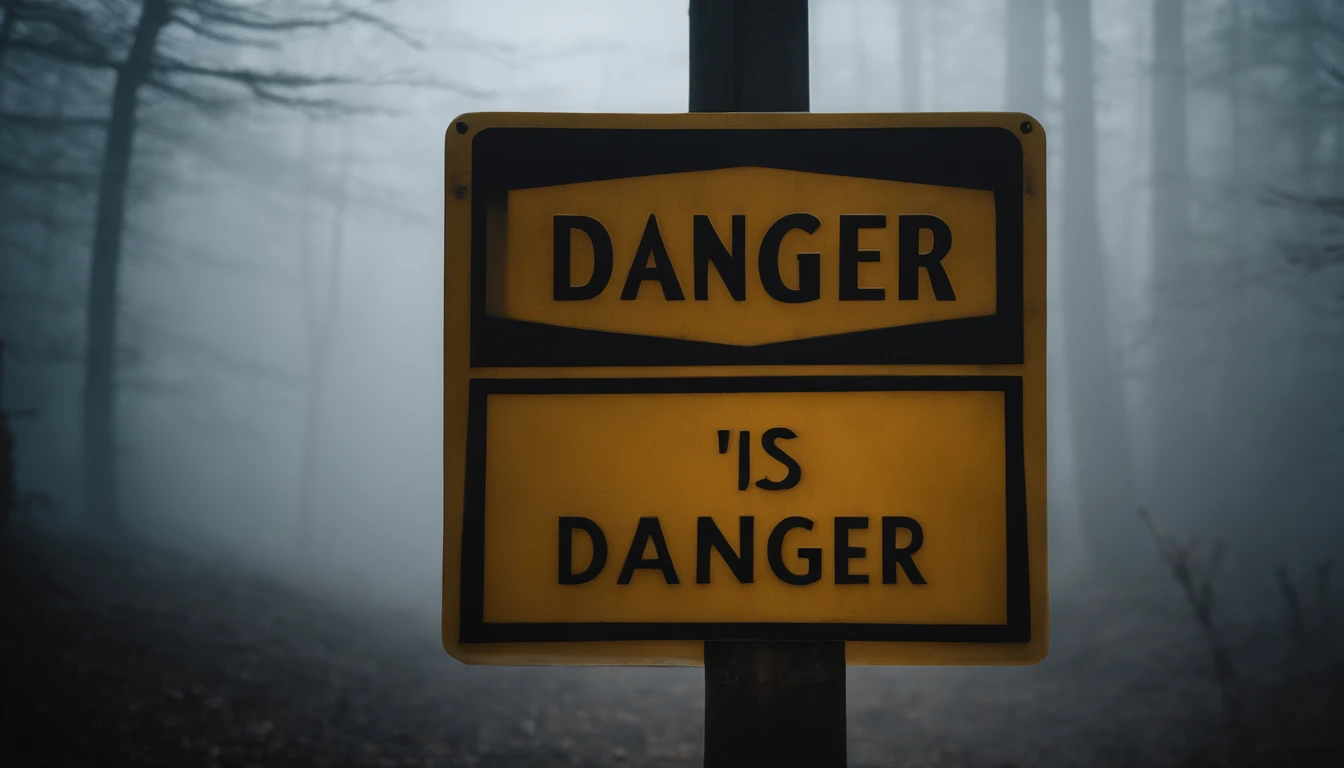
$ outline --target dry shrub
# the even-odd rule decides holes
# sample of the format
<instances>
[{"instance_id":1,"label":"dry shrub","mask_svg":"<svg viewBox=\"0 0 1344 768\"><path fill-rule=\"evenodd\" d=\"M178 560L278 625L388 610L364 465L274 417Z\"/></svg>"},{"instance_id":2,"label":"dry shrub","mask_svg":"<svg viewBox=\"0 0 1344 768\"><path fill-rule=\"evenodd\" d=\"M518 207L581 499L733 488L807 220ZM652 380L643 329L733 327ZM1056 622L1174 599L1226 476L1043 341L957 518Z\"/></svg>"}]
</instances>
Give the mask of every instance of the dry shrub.
<instances>
[{"instance_id":1,"label":"dry shrub","mask_svg":"<svg viewBox=\"0 0 1344 768\"><path fill-rule=\"evenodd\" d=\"M1138 514L1151 533L1163 562L1181 589L1207 643L1223 704L1225 728L1220 739L1202 754L1192 757L1192 763L1233 766L1344 766L1344 668L1335 662L1331 584L1332 559L1320 561L1311 568L1311 600L1305 599L1286 568L1281 566L1274 571L1282 601L1283 635L1278 648L1256 648L1257 659L1285 659L1278 668L1266 667L1267 674L1250 682L1239 671L1230 652L1227 637L1217 621L1214 582L1225 550L1217 542L1205 557L1197 537L1183 544L1164 531L1144 508Z\"/></svg>"}]
</instances>

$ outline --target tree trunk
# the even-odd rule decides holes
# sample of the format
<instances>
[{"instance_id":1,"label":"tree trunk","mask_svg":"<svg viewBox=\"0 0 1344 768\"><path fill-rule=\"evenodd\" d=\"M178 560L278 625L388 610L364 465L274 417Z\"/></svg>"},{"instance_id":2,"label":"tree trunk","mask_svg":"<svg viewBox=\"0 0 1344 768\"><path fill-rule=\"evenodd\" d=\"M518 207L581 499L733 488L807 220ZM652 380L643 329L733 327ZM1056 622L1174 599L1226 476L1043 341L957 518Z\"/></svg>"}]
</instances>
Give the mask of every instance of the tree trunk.
<instances>
[{"instance_id":1,"label":"tree trunk","mask_svg":"<svg viewBox=\"0 0 1344 768\"><path fill-rule=\"evenodd\" d=\"M948 26L941 12L943 5L936 3L921 6L924 13L921 19L923 36L920 40L928 40L928 83L930 87L927 102L928 110L935 112L943 110L947 102L946 97L949 84L944 82L946 62L944 56Z\"/></svg>"},{"instance_id":2,"label":"tree trunk","mask_svg":"<svg viewBox=\"0 0 1344 768\"><path fill-rule=\"evenodd\" d=\"M17 501L13 440L4 406L4 342L0 339L0 533L5 528Z\"/></svg>"},{"instance_id":3,"label":"tree trunk","mask_svg":"<svg viewBox=\"0 0 1344 768\"><path fill-rule=\"evenodd\" d=\"M114 426L114 377L120 252L139 91L151 71L158 35L169 20L168 0L143 0L130 52L117 70L99 187L88 302L85 371L83 399L85 506L92 521L101 528L114 529L122 526L117 504Z\"/></svg>"},{"instance_id":4,"label":"tree trunk","mask_svg":"<svg viewBox=\"0 0 1344 768\"><path fill-rule=\"evenodd\" d=\"M1222 418L1218 415L1243 413L1257 402L1255 370L1259 368L1246 343L1247 334L1258 324L1254 313L1246 309L1256 285L1246 283L1257 254L1249 238L1253 238L1251 201L1254 187L1247 149L1244 81L1248 73L1242 0L1230 0L1226 12L1225 67L1229 150L1224 215L1226 240L1219 243L1224 273L1236 276L1236 283L1212 312L1218 325L1214 335L1223 342L1209 346L1217 355L1206 398L1213 415L1207 422L1207 443L1221 462L1242 468L1235 484L1223 482L1208 486L1219 491L1204 503L1218 506L1221 514L1230 511L1223 505L1240 506L1245 503L1244 490L1258 485L1253 475L1261 464L1252 457L1253 447L1264 444L1254 439L1261 416L1239 419ZM1200 481L1213 481L1213 467ZM1196 518L1195 524L1202 529L1207 521ZM1227 522L1220 522L1219 526L1227 536Z\"/></svg>"},{"instance_id":5,"label":"tree trunk","mask_svg":"<svg viewBox=\"0 0 1344 768\"><path fill-rule=\"evenodd\" d=\"M345 220L353 143L353 129L348 124L345 128L341 158L341 165L333 218L324 307L320 311L314 306L313 285L315 274L311 264L312 251L310 235L305 234L305 306L307 349L307 380L305 399L298 527L297 535L300 552L306 558L312 558L313 493L321 436L322 411L336 319L339 310L341 290L340 276L343 266ZM310 122L305 137L305 152L310 163L312 158L312 127ZM310 227L309 217L305 214L304 225Z\"/></svg>"},{"instance_id":6,"label":"tree trunk","mask_svg":"<svg viewBox=\"0 0 1344 768\"><path fill-rule=\"evenodd\" d=\"M919 9L918 0L899 0L901 73L903 109L908 112L920 111L922 107L920 50L919 45Z\"/></svg>"},{"instance_id":7,"label":"tree trunk","mask_svg":"<svg viewBox=\"0 0 1344 768\"><path fill-rule=\"evenodd\" d=\"M58 185L47 185L43 193L44 197L40 218L42 236L39 248L40 265L39 270L39 295L43 297L50 296L53 270L56 257L56 244L59 231L58 215L62 191ZM69 67L58 68L57 81L52 95L53 99L49 115L57 120L64 115L66 98L69 90ZM50 313L42 308L35 308L31 329L31 343L42 347L44 341L46 319ZM46 174L56 171L56 160L53 154L44 158L42 169Z\"/></svg>"},{"instance_id":8,"label":"tree trunk","mask_svg":"<svg viewBox=\"0 0 1344 768\"><path fill-rule=\"evenodd\" d=\"M13 34L17 21L19 0L0 0L0 11L3 11L3 16L0 20L0 107L4 107L4 79L3 75L4 69L4 62Z\"/></svg>"},{"instance_id":9,"label":"tree trunk","mask_svg":"<svg viewBox=\"0 0 1344 768\"><path fill-rule=\"evenodd\" d=\"M861 0L854 0L851 4L854 38L853 46L854 60L855 106L856 110L863 110L865 103L865 73L863 43L864 38L862 25Z\"/></svg>"},{"instance_id":10,"label":"tree trunk","mask_svg":"<svg viewBox=\"0 0 1344 768\"><path fill-rule=\"evenodd\" d=\"M1230 167L1231 182L1229 186L1232 200L1231 248L1238 251L1244 248L1247 218L1245 186L1247 181L1243 80L1247 72L1245 57L1244 25L1241 0L1231 0L1228 9L1228 51L1227 58Z\"/></svg>"},{"instance_id":11,"label":"tree trunk","mask_svg":"<svg viewBox=\"0 0 1344 768\"><path fill-rule=\"evenodd\" d=\"M1197 493L1201 471L1195 464L1203 436L1196 401L1201 381L1191 381L1195 369L1190 338L1195 331L1190 303L1192 279L1189 255L1188 218L1189 185L1184 34L1184 8L1182 0L1154 0L1154 66L1152 96L1152 252L1153 264L1152 329L1156 343L1153 385L1155 411L1153 456L1153 503L1170 519L1184 519L1199 528L1202 502Z\"/></svg>"},{"instance_id":12,"label":"tree trunk","mask_svg":"<svg viewBox=\"0 0 1344 768\"><path fill-rule=\"evenodd\" d=\"M1344 197L1344 103L1337 103L1333 113L1334 118L1333 131L1333 172L1331 180L1331 193L1337 198ZM1336 6L1334 15L1330 20L1335 28L1344 28L1344 8ZM1336 82L1333 87L1336 96L1344 95L1344 82Z\"/></svg>"},{"instance_id":13,"label":"tree trunk","mask_svg":"<svg viewBox=\"0 0 1344 768\"><path fill-rule=\"evenodd\" d=\"M1096 136L1091 0L1073 0L1059 4L1063 46L1064 110L1063 117L1064 160L1064 205L1061 272L1064 338L1079 510L1091 566L1098 575L1114 575L1134 569L1143 531L1136 517L1137 503L1128 424L1114 342L1109 330L1104 260L1098 222Z\"/></svg>"},{"instance_id":14,"label":"tree trunk","mask_svg":"<svg viewBox=\"0 0 1344 768\"><path fill-rule=\"evenodd\" d=\"M1333 157L1334 161L1333 178L1333 196L1338 197L1344 196L1344 107L1336 109L1335 116Z\"/></svg>"},{"instance_id":15,"label":"tree trunk","mask_svg":"<svg viewBox=\"0 0 1344 768\"><path fill-rule=\"evenodd\" d=\"M1006 69L1007 73L1005 101L1007 110L1029 113L1039 120L1043 119L1045 95L1045 0L1008 0L1007 7Z\"/></svg>"},{"instance_id":16,"label":"tree trunk","mask_svg":"<svg viewBox=\"0 0 1344 768\"><path fill-rule=\"evenodd\" d=\"M1317 90L1321 66L1314 47L1316 42L1316 32L1321 20L1317 18L1309 0L1292 0L1296 36L1295 47L1296 55L1293 66L1292 79L1296 89L1295 131L1296 171L1298 191L1303 194L1311 194L1317 191L1313 172L1316 142L1319 134L1318 97Z\"/></svg>"},{"instance_id":17,"label":"tree trunk","mask_svg":"<svg viewBox=\"0 0 1344 768\"><path fill-rule=\"evenodd\" d=\"M4 110L6 103L6 80L4 68L4 61L12 39L17 20L19 0L0 0L0 8L3 12L3 16L0 20L0 110ZM7 201L8 185L0 181L0 209L5 208Z\"/></svg>"},{"instance_id":18,"label":"tree trunk","mask_svg":"<svg viewBox=\"0 0 1344 768\"><path fill-rule=\"evenodd\" d=\"M318 323L314 294L314 268L315 250L312 216L315 127L312 118L305 118L303 129L303 152L300 215L300 258L304 347L306 369L299 478L299 493L296 524L296 545L300 555L306 562L312 559L311 507L312 503L312 482L317 440L316 428L317 414L316 403L321 393L315 393L314 361L315 351L318 347Z\"/></svg>"}]
</instances>

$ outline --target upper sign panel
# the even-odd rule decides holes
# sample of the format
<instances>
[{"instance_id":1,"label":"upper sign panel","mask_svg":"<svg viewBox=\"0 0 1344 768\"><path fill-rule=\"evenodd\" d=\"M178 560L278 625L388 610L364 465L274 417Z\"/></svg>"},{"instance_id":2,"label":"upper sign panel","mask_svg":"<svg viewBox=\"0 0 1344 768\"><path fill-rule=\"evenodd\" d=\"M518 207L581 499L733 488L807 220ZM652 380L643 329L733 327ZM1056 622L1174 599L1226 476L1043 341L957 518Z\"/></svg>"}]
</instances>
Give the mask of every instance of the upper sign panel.
<instances>
[{"instance_id":1,"label":"upper sign panel","mask_svg":"<svg viewBox=\"0 0 1344 768\"><path fill-rule=\"evenodd\" d=\"M788 364L1019 364L1023 357L1022 233L1023 155L1017 135L1002 127L746 129L591 129L487 127L471 136L470 183L456 188L471 201L472 304L471 361L473 366L645 366Z\"/></svg>"},{"instance_id":2,"label":"upper sign panel","mask_svg":"<svg viewBox=\"0 0 1344 768\"><path fill-rule=\"evenodd\" d=\"M971 317L992 317L996 312L994 204L993 192L762 168L733 168L513 190L508 195L505 247L494 265L503 289L487 294L488 316L574 328L748 346Z\"/></svg>"}]
</instances>

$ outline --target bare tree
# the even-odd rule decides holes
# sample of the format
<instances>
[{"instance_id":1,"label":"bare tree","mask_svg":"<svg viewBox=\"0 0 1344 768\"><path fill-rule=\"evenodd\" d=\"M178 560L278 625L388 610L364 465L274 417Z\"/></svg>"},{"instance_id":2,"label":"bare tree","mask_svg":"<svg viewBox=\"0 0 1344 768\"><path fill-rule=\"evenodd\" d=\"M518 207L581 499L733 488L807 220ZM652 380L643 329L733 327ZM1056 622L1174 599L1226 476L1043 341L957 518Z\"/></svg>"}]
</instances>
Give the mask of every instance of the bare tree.
<instances>
[{"instance_id":1,"label":"bare tree","mask_svg":"<svg viewBox=\"0 0 1344 768\"><path fill-rule=\"evenodd\" d=\"M5 57L10 45L19 12L19 0L3 0L3 4L0 4L0 11L3 15L0 19L0 107L4 106L4 77L3 79Z\"/></svg>"},{"instance_id":2,"label":"bare tree","mask_svg":"<svg viewBox=\"0 0 1344 768\"><path fill-rule=\"evenodd\" d=\"M1040 119L1045 105L1045 0L1007 0L1006 47L1006 86L1005 101L1007 110L1026 112Z\"/></svg>"},{"instance_id":3,"label":"bare tree","mask_svg":"<svg viewBox=\"0 0 1344 768\"><path fill-rule=\"evenodd\" d=\"M5 346L3 340L0 340L0 532L4 529L17 503L17 494L15 477L14 442L8 421L8 416L4 404L4 360Z\"/></svg>"},{"instance_id":4,"label":"bare tree","mask_svg":"<svg viewBox=\"0 0 1344 768\"><path fill-rule=\"evenodd\" d=\"M8 329L9 350L15 360L30 362L72 361L71 349L56 353L42 342L43 324L53 313L73 311L78 306L52 294L50 276L54 254L88 223L81 213L96 189L97 178L90 168L98 153L98 137L106 119L80 107L106 100L105 78L76 72L67 60L73 56L99 56L104 49L99 9L66 0L0 0L0 145L0 250L19 260L10 263L0 296L0 304L22 319Z\"/></svg>"},{"instance_id":5,"label":"bare tree","mask_svg":"<svg viewBox=\"0 0 1344 768\"><path fill-rule=\"evenodd\" d=\"M312 194L305 195L301 217L302 300L306 366L297 526L297 543L300 553L306 558L312 557L313 493L321 443L322 412L341 297L341 276L343 268L348 194L351 172L354 130L348 122L343 128L342 146L338 158L338 179L333 209L324 289L319 301L316 247L313 236ZM311 171L315 156L315 126L308 120L304 127L304 152L306 161L305 183L312 184Z\"/></svg>"},{"instance_id":6,"label":"bare tree","mask_svg":"<svg viewBox=\"0 0 1344 768\"><path fill-rule=\"evenodd\" d=\"M1159 505L1188 515L1199 516L1193 507L1201 503L1190 493L1195 487L1194 442L1202 437L1190 397L1194 388L1187 375L1191 361L1189 307L1193 276L1190 252L1189 221L1190 190L1187 121L1185 42L1185 8L1181 0L1153 0L1153 45L1154 57L1151 142L1152 150L1152 256L1154 263L1153 324L1156 338L1153 382L1155 415L1154 492Z\"/></svg>"},{"instance_id":7,"label":"bare tree","mask_svg":"<svg viewBox=\"0 0 1344 768\"><path fill-rule=\"evenodd\" d=\"M1100 573L1115 573L1131 567L1142 533L1131 517L1136 497L1128 424L1114 340L1110 332L1105 285L1105 262L1099 227L1097 192L1097 141L1091 0L1072 0L1058 5L1063 39L1064 112L1063 116L1065 209L1063 214L1062 283L1066 365L1080 510L1092 563Z\"/></svg>"},{"instance_id":8,"label":"bare tree","mask_svg":"<svg viewBox=\"0 0 1344 768\"><path fill-rule=\"evenodd\" d=\"M896 0L899 4L900 50L902 93L903 109L908 112L918 111L922 109L919 13L918 0Z\"/></svg>"},{"instance_id":9,"label":"bare tree","mask_svg":"<svg viewBox=\"0 0 1344 768\"><path fill-rule=\"evenodd\" d=\"M361 80L357 77L248 66L194 63L227 59L230 51L272 49L287 36L361 24L405 40L403 33L376 13L377 0L354 5L336 0L296 0L283 6L232 0L136 0L138 15L125 53L118 58L107 52L116 46L97 42L78 50L59 50L40 40L26 42L23 48L94 67L105 67L116 73L99 179L88 305L83 399L85 502L90 518L103 528L119 528L114 445L114 352L117 343L118 285L128 186L143 93L149 92L218 115L251 102L300 109L336 109L341 103L322 89ZM167 34L176 30L187 34L193 47L191 61L179 54L184 42ZM202 55L201 46L212 48L215 56Z\"/></svg>"},{"instance_id":10,"label":"bare tree","mask_svg":"<svg viewBox=\"0 0 1344 768\"><path fill-rule=\"evenodd\" d=\"M856 108L863 109L866 99L866 83L864 53L864 43L862 9L862 0L854 0L851 4L851 11L853 26L854 41L853 45L854 63L855 102Z\"/></svg>"}]
</instances>

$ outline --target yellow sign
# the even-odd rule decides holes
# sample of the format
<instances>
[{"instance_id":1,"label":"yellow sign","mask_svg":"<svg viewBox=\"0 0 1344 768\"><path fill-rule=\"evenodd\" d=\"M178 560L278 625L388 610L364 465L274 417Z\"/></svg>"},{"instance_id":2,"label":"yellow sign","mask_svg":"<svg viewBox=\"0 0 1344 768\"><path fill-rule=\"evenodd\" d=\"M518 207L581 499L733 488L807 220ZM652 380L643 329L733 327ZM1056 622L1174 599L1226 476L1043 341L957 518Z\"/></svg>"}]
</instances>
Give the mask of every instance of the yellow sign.
<instances>
[{"instance_id":1,"label":"yellow sign","mask_svg":"<svg viewBox=\"0 0 1344 768\"><path fill-rule=\"evenodd\" d=\"M1025 115L583 115L471 114L454 121L446 137L444 647L457 658L474 663L700 663L705 639L844 640L849 664L1031 663L1048 648L1045 540L1045 379L1044 136Z\"/></svg>"}]
</instances>

